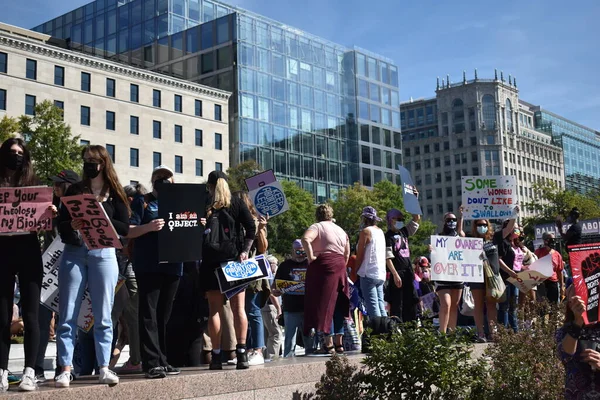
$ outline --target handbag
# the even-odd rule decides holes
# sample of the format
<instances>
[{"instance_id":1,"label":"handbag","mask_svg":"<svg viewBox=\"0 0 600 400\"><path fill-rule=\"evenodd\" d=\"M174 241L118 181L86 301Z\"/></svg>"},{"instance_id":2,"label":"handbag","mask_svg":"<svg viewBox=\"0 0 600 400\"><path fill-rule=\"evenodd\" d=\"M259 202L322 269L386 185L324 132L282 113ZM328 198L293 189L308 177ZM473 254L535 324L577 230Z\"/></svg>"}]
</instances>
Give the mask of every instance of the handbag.
<instances>
[{"instance_id":1,"label":"handbag","mask_svg":"<svg viewBox=\"0 0 600 400\"><path fill-rule=\"evenodd\" d=\"M461 314L465 316L474 316L474 308L475 308L473 295L469 286L465 286L462 293L462 305L460 311Z\"/></svg>"},{"instance_id":2,"label":"handbag","mask_svg":"<svg viewBox=\"0 0 600 400\"><path fill-rule=\"evenodd\" d=\"M484 259L483 262L484 273L486 288L486 297L495 302L500 303L504 302L506 299L506 286L501 276L494 274L492 268L487 259Z\"/></svg>"}]
</instances>

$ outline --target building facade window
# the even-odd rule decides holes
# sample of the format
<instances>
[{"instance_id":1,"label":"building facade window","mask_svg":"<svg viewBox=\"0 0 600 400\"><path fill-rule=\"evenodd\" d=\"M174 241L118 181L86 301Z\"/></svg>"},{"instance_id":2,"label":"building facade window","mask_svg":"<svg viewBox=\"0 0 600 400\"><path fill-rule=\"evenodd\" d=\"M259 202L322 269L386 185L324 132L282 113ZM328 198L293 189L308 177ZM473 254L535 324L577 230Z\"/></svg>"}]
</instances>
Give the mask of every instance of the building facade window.
<instances>
[{"instance_id":1,"label":"building facade window","mask_svg":"<svg viewBox=\"0 0 600 400\"><path fill-rule=\"evenodd\" d=\"M2 89L0 89L0 110L6 110L7 92L6 90Z\"/></svg>"},{"instance_id":2,"label":"building facade window","mask_svg":"<svg viewBox=\"0 0 600 400\"><path fill-rule=\"evenodd\" d=\"M55 100L54 102L54 106L62 111L63 111L63 113L61 115L61 119L63 119L64 121L64 102L62 101Z\"/></svg>"},{"instance_id":3,"label":"building facade window","mask_svg":"<svg viewBox=\"0 0 600 400\"><path fill-rule=\"evenodd\" d=\"M90 145L90 141L89 140L85 140L81 139L80 141L80 145L83 146L88 146Z\"/></svg>"},{"instance_id":4,"label":"building facade window","mask_svg":"<svg viewBox=\"0 0 600 400\"><path fill-rule=\"evenodd\" d=\"M156 168L162 165L162 156L160 152L153 152L153 168Z\"/></svg>"},{"instance_id":5,"label":"building facade window","mask_svg":"<svg viewBox=\"0 0 600 400\"><path fill-rule=\"evenodd\" d=\"M219 162L216 162L215 165L215 170L218 171L223 171L223 164Z\"/></svg>"},{"instance_id":6,"label":"building facade window","mask_svg":"<svg viewBox=\"0 0 600 400\"><path fill-rule=\"evenodd\" d=\"M218 150L222 150L222 135L219 133L215 133L215 149Z\"/></svg>"},{"instance_id":7,"label":"building facade window","mask_svg":"<svg viewBox=\"0 0 600 400\"><path fill-rule=\"evenodd\" d=\"M108 78L106 80L106 96L111 97L115 97L116 89L116 82L114 79Z\"/></svg>"},{"instance_id":8,"label":"building facade window","mask_svg":"<svg viewBox=\"0 0 600 400\"><path fill-rule=\"evenodd\" d=\"M177 112L182 112L182 96L178 95L174 95L174 110Z\"/></svg>"},{"instance_id":9,"label":"building facade window","mask_svg":"<svg viewBox=\"0 0 600 400\"><path fill-rule=\"evenodd\" d=\"M139 117L135 116L130 116L130 134L139 135Z\"/></svg>"},{"instance_id":10,"label":"building facade window","mask_svg":"<svg viewBox=\"0 0 600 400\"><path fill-rule=\"evenodd\" d=\"M34 116L35 115L36 97L37 96L30 95L26 95L25 98L25 114L28 115Z\"/></svg>"},{"instance_id":11,"label":"building facade window","mask_svg":"<svg viewBox=\"0 0 600 400\"><path fill-rule=\"evenodd\" d=\"M59 66L55 66L54 69L54 84L60 86L64 86L65 82L65 71L64 67Z\"/></svg>"},{"instance_id":12,"label":"building facade window","mask_svg":"<svg viewBox=\"0 0 600 400\"><path fill-rule=\"evenodd\" d=\"M159 121L153 121L153 138L156 139L161 139L162 135L161 128L161 122Z\"/></svg>"},{"instance_id":13,"label":"building facade window","mask_svg":"<svg viewBox=\"0 0 600 400\"><path fill-rule=\"evenodd\" d=\"M178 125L175 125L174 130L174 139L176 143L183 143L183 135L182 126Z\"/></svg>"},{"instance_id":14,"label":"building facade window","mask_svg":"<svg viewBox=\"0 0 600 400\"><path fill-rule=\"evenodd\" d=\"M37 60L27 59L26 62L26 78L29 79L33 80L37 80Z\"/></svg>"},{"instance_id":15,"label":"building facade window","mask_svg":"<svg viewBox=\"0 0 600 400\"><path fill-rule=\"evenodd\" d=\"M161 91L159 90L154 89L153 92L153 106L156 107L160 108L161 106Z\"/></svg>"},{"instance_id":16,"label":"building facade window","mask_svg":"<svg viewBox=\"0 0 600 400\"><path fill-rule=\"evenodd\" d=\"M202 117L202 101L200 100L195 100L195 115L199 117Z\"/></svg>"},{"instance_id":17,"label":"building facade window","mask_svg":"<svg viewBox=\"0 0 600 400\"><path fill-rule=\"evenodd\" d=\"M86 92L90 92L91 90L91 76L89 73L81 72L81 90Z\"/></svg>"},{"instance_id":18,"label":"building facade window","mask_svg":"<svg viewBox=\"0 0 600 400\"><path fill-rule=\"evenodd\" d=\"M0 53L0 73L7 73L8 65L8 57L7 53L1 52Z\"/></svg>"},{"instance_id":19,"label":"building facade window","mask_svg":"<svg viewBox=\"0 0 600 400\"><path fill-rule=\"evenodd\" d=\"M110 111L106 111L106 129L109 130L115 130L115 112Z\"/></svg>"},{"instance_id":20,"label":"building facade window","mask_svg":"<svg viewBox=\"0 0 600 400\"><path fill-rule=\"evenodd\" d=\"M493 96L489 94L483 96L482 101L482 110L483 124L483 128L487 130L495 129L496 125L496 112L495 101Z\"/></svg>"},{"instance_id":21,"label":"building facade window","mask_svg":"<svg viewBox=\"0 0 600 400\"><path fill-rule=\"evenodd\" d=\"M91 115L90 111L90 107L85 106L81 106L81 114L80 121L81 125L90 126L90 119Z\"/></svg>"},{"instance_id":22,"label":"building facade window","mask_svg":"<svg viewBox=\"0 0 600 400\"><path fill-rule=\"evenodd\" d=\"M513 130L513 118L512 105L510 99L506 99L505 108L505 114L506 128L509 132Z\"/></svg>"},{"instance_id":23,"label":"building facade window","mask_svg":"<svg viewBox=\"0 0 600 400\"><path fill-rule=\"evenodd\" d=\"M214 119L217 121L222 121L222 112L221 105L215 105L214 108Z\"/></svg>"},{"instance_id":24,"label":"building facade window","mask_svg":"<svg viewBox=\"0 0 600 400\"><path fill-rule=\"evenodd\" d=\"M115 152L116 154L115 145L111 144L110 144L106 144L106 149L113 163L116 163Z\"/></svg>"},{"instance_id":25,"label":"building facade window","mask_svg":"<svg viewBox=\"0 0 600 400\"><path fill-rule=\"evenodd\" d=\"M130 84L130 101L133 102L138 103L139 101L139 86L135 84Z\"/></svg>"},{"instance_id":26,"label":"building facade window","mask_svg":"<svg viewBox=\"0 0 600 400\"><path fill-rule=\"evenodd\" d=\"M203 131L199 129L196 129L195 132L195 146L202 147L203 145Z\"/></svg>"},{"instance_id":27,"label":"building facade window","mask_svg":"<svg viewBox=\"0 0 600 400\"><path fill-rule=\"evenodd\" d=\"M461 99L455 99L452 106L453 129L453 133L457 134L465 132L465 127L464 104Z\"/></svg>"},{"instance_id":28,"label":"building facade window","mask_svg":"<svg viewBox=\"0 0 600 400\"><path fill-rule=\"evenodd\" d=\"M181 156L176 155L174 159L175 163L175 173L183 173L183 157Z\"/></svg>"},{"instance_id":29,"label":"building facade window","mask_svg":"<svg viewBox=\"0 0 600 400\"><path fill-rule=\"evenodd\" d=\"M133 167L139 167L139 149L135 148L130 148L130 166Z\"/></svg>"},{"instance_id":30,"label":"building facade window","mask_svg":"<svg viewBox=\"0 0 600 400\"><path fill-rule=\"evenodd\" d=\"M195 175L198 176L203 176L203 160L200 159L196 159L195 162Z\"/></svg>"}]
</instances>

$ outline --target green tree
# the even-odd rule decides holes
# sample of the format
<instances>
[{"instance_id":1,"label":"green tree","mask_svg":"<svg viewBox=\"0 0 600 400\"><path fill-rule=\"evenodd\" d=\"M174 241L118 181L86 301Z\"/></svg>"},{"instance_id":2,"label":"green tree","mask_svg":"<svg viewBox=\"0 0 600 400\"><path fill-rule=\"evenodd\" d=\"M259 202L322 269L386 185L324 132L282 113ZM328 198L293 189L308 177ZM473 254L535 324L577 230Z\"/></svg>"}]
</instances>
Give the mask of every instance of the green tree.
<instances>
[{"instance_id":1,"label":"green tree","mask_svg":"<svg viewBox=\"0 0 600 400\"><path fill-rule=\"evenodd\" d=\"M312 194L301 188L295 182L287 181L281 181L290 209L286 212L270 219L268 227L269 252L283 256L291 252L291 246L293 241L301 237L307 228L315 222L315 210L314 199Z\"/></svg>"},{"instance_id":2,"label":"green tree","mask_svg":"<svg viewBox=\"0 0 600 400\"><path fill-rule=\"evenodd\" d=\"M247 160L233 167L231 167L227 170L227 174L229 178L229 185L232 192L237 191L243 190L247 190L245 180L259 173L264 171L262 167L254 160Z\"/></svg>"},{"instance_id":3,"label":"green tree","mask_svg":"<svg viewBox=\"0 0 600 400\"><path fill-rule=\"evenodd\" d=\"M12 117L7 117L9 116L5 115L0 121L0 145L6 140L10 138L15 136L19 131L19 124L18 120Z\"/></svg>"},{"instance_id":4,"label":"green tree","mask_svg":"<svg viewBox=\"0 0 600 400\"><path fill-rule=\"evenodd\" d=\"M81 147L79 143L79 136L72 136L70 126L64 123L62 110L54 106L51 101L46 100L35 106L35 115L31 117L25 115L20 117L19 122L21 131L28 140L27 145L33 159L35 172L40 179L46 179L64 169L69 169L77 171L81 171Z\"/></svg>"}]
</instances>

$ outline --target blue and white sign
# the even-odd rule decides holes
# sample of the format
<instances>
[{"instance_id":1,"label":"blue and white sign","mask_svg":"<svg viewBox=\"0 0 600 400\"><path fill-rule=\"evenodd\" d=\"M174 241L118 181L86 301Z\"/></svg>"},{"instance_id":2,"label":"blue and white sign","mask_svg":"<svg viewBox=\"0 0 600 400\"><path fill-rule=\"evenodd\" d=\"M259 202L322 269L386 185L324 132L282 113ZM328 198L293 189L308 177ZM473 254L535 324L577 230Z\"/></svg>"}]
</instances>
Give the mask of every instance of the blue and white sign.
<instances>
[{"instance_id":1,"label":"blue and white sign","mask_svg":"<svg viewBox=\"0 0 600 400\"><path fill-rule=\"evenodd\" d=\"M259 278L264 276L256 260L250 259L243 262L232 261L227 263L222 269L226 279L229 282L253 278Z\"/></svg>"},{"instance_id":2,"label":"blue and white sign","mask_svg":"<svg viewBox=\"0 0 600 400\"><path fill-rule=\"evenodd\" d=\"M272 170L268 170L246 180L249 192L249 196L257 211L264 216L274 217L288 210L289 206L282 187L281 183L277 181Z\"/></svg>"}]
</instances>

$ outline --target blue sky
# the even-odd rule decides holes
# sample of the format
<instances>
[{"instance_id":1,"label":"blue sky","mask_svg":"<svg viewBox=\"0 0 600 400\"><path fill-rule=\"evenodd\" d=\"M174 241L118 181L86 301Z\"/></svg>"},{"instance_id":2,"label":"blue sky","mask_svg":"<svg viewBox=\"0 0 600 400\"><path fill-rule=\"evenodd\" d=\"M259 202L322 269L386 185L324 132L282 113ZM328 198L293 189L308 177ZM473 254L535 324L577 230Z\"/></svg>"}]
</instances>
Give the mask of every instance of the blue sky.
<instances>
[{"instance_id":1,"label":"blue sky","mask_svg":"<svg viewBox=\"0 0 600 400\"><path fill-rule=\"evenodd\" d=\"M476 67L480 78L492 78L495 68L504 71L505 79L510 74L517 78L521 98L600 131L600 0L580 0L572 2L553 0L502 1L466 0L447 2L428 0L326 0L283 1L279 0L231 0L226 2L239 6L349 47L355 45L383 55L395 61L399 68L401 100L434 96L436 77L450 75L453 82L460 81L464 69L469 79L473 77L473 71ZM3 0L0 21L29 28L86 3L81 0Z\"/></svg>"}]
</instances>

